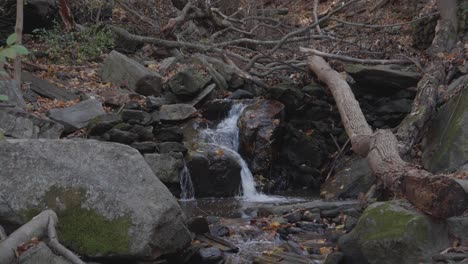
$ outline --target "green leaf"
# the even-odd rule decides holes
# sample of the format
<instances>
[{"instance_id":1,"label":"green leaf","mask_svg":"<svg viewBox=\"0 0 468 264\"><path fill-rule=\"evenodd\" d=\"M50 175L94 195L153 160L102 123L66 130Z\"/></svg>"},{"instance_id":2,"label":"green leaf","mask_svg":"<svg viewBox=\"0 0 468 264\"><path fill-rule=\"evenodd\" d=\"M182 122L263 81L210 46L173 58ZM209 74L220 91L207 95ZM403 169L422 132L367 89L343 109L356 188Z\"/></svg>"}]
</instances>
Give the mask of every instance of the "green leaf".
<instances>
[{"instance_id":1,"label":"green leaf","mask_svg":"<svg viewBox=\"0 0 468 264\"><path fill-rule=\"evenodd\" d=\"M15 59L17 54L16 50L14 48L10 47L11 48L7 48L0 51L0 56L3 56L11 59Z\"/></svg>"},{"instance_id":2,"label":"green leaf","mask_svg":"<svg viewBox=\"0 0 468 264\"><path fill-rule=\"evenodd\" d=\"M6 42L8 46L11 46L15 44L17 39L17 37L16 33L14 33L12 34L8 37Z\"/></svg>"},{"instance_id":3,"label":"green leaf","mask_svg":"<svg viewBox=\"0 0 468 264\"><path fill-rule=\"evenodd\" d=\"M1 94L0 95L0 101L8 101L9 99L9 97L5 95Z\"/></svg>"},{"instance_id":4,"label":"green leaf","mask_svg":"<svg viewBox=\"0 0 468 264\"><path fill-rule=\"evenodd\" d=\"M16 55L26 55L30 53L28 52L27 48L22 45L14 45L10 47L12 48L16 51Z\"/></svg>"}]
</instances>

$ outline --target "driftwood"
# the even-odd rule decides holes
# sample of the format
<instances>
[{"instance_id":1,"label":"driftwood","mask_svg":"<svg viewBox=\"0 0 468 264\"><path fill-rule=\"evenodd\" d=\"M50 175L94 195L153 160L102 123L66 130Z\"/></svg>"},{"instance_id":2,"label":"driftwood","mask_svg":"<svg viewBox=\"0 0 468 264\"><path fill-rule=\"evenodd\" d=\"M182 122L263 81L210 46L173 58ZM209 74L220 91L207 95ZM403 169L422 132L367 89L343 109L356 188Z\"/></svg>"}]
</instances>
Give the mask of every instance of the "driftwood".
<instances>
[{"instance_id":1,"label":"driftwood","mask_svg":"<svg viewBox=\"0 0 468 264\"><path fill-rule=\"evenodd\" d=\"M57 216L53 210L46 210L41 213L32 219L27 223L14 232L4 240L0 241L0 263L15 263L17 246L30 241L34 238L39 238L49 237L48 246L57 253L74 264L85 264L79 257L59 243L58 240L55 227L58 220Z\"/></svg>"},{"instance_id":2,"label":"driftwood","mask_svg":"<svg viewBox=\"0 0 468 264\"><path fill-rule=\"evenodd\" d=\"M403 194L411 203L424 212L438 218L445 218L462 214L468 207L468 194L458 180L445 176L434 175L413 164L403 161L399 155L398 140L390 130L378 130L374 132L368 124L350 87L341 75L330 67L328 63L321 57L314 55L309 57L308 64L311 70L317 75L318 79L328 86L335 100L344 126L351 141L353 151L361 156L366 157L372 172L383 184L387 188L397 194Z\"/></svg>"}]
</instances>

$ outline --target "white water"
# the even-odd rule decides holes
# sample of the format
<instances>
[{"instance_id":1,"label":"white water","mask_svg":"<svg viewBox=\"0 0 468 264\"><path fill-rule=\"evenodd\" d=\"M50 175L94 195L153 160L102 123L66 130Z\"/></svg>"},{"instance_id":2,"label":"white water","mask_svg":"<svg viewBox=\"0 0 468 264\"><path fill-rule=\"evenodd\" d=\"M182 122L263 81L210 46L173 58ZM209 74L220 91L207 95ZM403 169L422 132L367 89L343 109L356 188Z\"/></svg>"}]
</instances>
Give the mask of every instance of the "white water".
<instances>
[{"instance_id":1,"label":"white water","mask_svg":"<svg viewBox=\"0 0 468 264\"><path fill-rule=\"evenodd\" d=\"M270 202L284 199L279 197L269 196L260 193L256 191L254 178L246 162L238 152L239 144L239 134L238 121L245 107L242 103L233 105L227 117L214 129L206 129L200 132L202 139L211 144L216 145L225 151L230 153L234 156L241 167L242 198L249 201L260 202Z\"/></svg>"},{"instance_id":2,"label":"white water","mask_svg":"<svg viewBox=\"0 0 468 264\"><path fill-rule=\"evenodd\" d=\"M194 200L195 196L194 190L192 182L190 173L186 165L185 159L184 161L184 167L180 174L181 197L181 201L189 201Z\"/></svg>"}]
</instances>

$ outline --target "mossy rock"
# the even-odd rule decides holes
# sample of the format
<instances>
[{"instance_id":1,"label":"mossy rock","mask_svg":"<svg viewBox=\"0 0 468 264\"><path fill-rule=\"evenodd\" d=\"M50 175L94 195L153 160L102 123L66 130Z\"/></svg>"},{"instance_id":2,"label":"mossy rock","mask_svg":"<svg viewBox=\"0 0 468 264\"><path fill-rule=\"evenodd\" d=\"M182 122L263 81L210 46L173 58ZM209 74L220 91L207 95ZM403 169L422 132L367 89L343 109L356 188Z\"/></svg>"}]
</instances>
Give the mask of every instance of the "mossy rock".
<instances>
[{"instance_id":1,"label":"mossy rock","mask_svg":"<svg viewBox=\"0 0 468 264\"><path fill-rule=\"evenodd\" d=\"M411 209L411 205L404 201L397 200L395 201L374 203L366 209L357 224L355 228L350 235L357 243L365 259L370 263L389 264L398 263L402 264L407 263L417 263L421 260L430 260L431 256L448 245L448 233L446 227L435 223L428 217Z\"/></svg>"},{"instance_id":2,"label":"mossy rock","mask_svg":"<svg viewBox=\"0 0 468 264\"><path fill-rule=\"evenodd\" d=\"M6 138L1 130L0 131L0 140L6 140Z\"/></svg>"}]
</instances>

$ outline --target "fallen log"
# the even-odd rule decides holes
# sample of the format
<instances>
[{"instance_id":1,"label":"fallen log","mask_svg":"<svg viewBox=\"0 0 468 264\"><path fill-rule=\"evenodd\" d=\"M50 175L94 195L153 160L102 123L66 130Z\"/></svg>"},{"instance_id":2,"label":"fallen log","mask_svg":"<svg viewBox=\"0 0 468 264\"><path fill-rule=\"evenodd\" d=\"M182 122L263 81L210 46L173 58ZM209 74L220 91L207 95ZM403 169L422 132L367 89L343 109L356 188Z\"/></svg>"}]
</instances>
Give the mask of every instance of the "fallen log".
<instances>
[{"instance_id":1,"label":"fallen log","mask_svg":"<svg viewBox=\"0 0 468 264\"><path fill-rule=\"evenodd\" d=\"M415 206L422 211L437 218L445 218L462 214L468 207L468 194L461 184L456 180L447 176L434 175L413 164L403 161L399 154L398 141L394 134L389 130L378 130L374 132L368 124L354 95L344 78L337 72L321 57L313 55L308 58L308 64L310 68L317 76L319 80L328 86L336 102L345 129L351 141L353 151L361 156L366 157L373 174L383 183L384 187L396 194L402 194Z\"/></svg>"}]
</instances>

